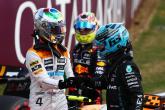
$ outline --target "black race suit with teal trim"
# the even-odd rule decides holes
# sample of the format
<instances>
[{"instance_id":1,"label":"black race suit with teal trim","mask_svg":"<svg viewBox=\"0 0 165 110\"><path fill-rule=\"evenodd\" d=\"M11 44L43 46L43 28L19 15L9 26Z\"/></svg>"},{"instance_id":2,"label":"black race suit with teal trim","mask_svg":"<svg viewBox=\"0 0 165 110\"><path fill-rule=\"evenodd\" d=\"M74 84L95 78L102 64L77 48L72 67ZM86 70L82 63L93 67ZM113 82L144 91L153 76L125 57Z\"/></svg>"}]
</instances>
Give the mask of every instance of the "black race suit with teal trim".
<instances>
[{"instance_id":1,"label":"black race suit with teal trim","mask_svg":"<svg viewBox=\"0 0 165 110\"><path fill-rule=\"evenodd\" d=\"M143 91L141 83L141 77L140 72L136 64L130 59L126 59L128 58L125 59L121 61L116 64L111 64L107 65L108 69L108 73L104 74L104 76L100 78L96 78L95 80L95 84L96 88L100 88L105 89L107 90L106 95L107 109L110 110L142 110L143 95ZM114 69L111 69L112 68Z\"/></svg>"}]
</instances>

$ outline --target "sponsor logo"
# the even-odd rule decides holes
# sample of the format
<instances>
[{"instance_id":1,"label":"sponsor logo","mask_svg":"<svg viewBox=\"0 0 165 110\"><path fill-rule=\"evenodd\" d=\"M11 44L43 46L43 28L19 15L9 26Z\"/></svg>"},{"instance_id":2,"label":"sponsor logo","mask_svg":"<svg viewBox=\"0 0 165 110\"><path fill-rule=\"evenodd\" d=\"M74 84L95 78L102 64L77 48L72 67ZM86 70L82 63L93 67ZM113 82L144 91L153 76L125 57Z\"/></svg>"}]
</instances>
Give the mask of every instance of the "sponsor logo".
<instances>
[{"instance_id":1,"label":"sponsor logo","mask_svg":"<svg viewBox=\"0 0 165 110\"><path fill-rule=\"evenodd\" d=\"M60 63L65 63L65 58L61 58L57 59L57 62Z\"/></svg>"},{"instance_id":2,"label":"sponsor logo","mask_svg":"<svg viewBox=\"0 0 165 110\"><path fill-rule=\"evenodd\" d=\"M109 89L113 90L117 90L117 86L115 86L109 85L108 88Z\"/></svg>"},{"instance_id":3,"label":"sponsor logo","mask_svg":"<svg viewBox=\"0 0 165 110\"><path fill-rule=\"evenodd\" d=\"M136 109L139 109L140 110L140 109L142 105L142 101L143 99L142 100L142 95L137 95L137 100L136 105L137 103Z\"/></svg>"},{"instance_id":4,"label":"sponsor logo","mask_svg":"<svg viewBox=\"0 0 165 110\"><path fill-rule=\"evenodd\" d=\"M57 70L64 70L64 65L57 65Z\"/></svg>"},{"instance_id":5,"label":"sponsor logo","mask_svg":"<svg viewBox=\"0 0 165 110\"><path fill-rule=\"evenodd\" d=\"M74 63L79 63L87 65L90 65L91 64L90 60L80 59L74 59Z\"/></svg>"},{"instance_id":6,"label":"sponsor logo","mask_svg":"<svg viewBox=\"0 0 165 110\"><path fill-rule=\"evenodd\" d=\"M75 68L75 72L79 73L77 74L88 73L88 67L83 67L82 65L78 64Z\"/></svg>"},{"instance_id":7,"label":"sponsor logo","mask_svg":"<svg viewBox=\"0 0 165 110\"><path fill-rule=\"evenodd\" d=\"M32 66L31 69L33 72L43 67L39 64L37 66L36 64L33 68Z\"/></svg>"},{"instance_id":8,"label":"sponsor logo","mask_svg":"<svg viewBox=\"0 0 165 110\"><path fill-rule=\"evenodd\" d=\"M131 65L127 65L126 70L127 74L128 73L132 72L132 68Z\"/></svg>"},{"instance_id":9,"label":"sponsor logo","mask_svg":"<svg viewBox=\"0 0 165 110\"><path fill-rule=\"evenodd\" d=\"M30 63L30 65L31 67L39 63L39 61L37 60L35 61Z\"/></svg>"},{"instance_id":10,"label":"sponsor logo","mask_svg":"<svg viewBox=\"0 0 165 110\"><path fill-rule=\"evenodd\" d=\"M57 76L64 76L64 72L58 72L60 71L56 72L48 72L48 74L50 77Z\"/></svg>"},{"instance_id":11,"label":"sponsor logo","mask_svg":"<svg viewBox=\"0 0 165 110\"><path fill-rule=\"evenodd\" d=\"M138 85L133 85L128 88L136 88L140 86Z\"/></svg>"},{"instance_id":12,"label":"sponsor logo","mask_svg":"<svg viewBox=\"0 0 165 110\"><path fill-rule=\"evenodd\" d=\"M135 78L128 79L127 82L130 82L137 81L137 80L136 76Z\"/></svg>"},{"instance_id":13,"label":"sponsor logo","mask_svg":"<svg viewBox=\"0 0 165 110\"><path fill-rule=\"evenodd\" d=\"M87 52L86 54L85 52L83 56L86 57L90 58L91 55Z\"/></svg>"},{"instance_id":14,"label":"sponsor logo","mask_svg":"<svg viewBox=\"0 0 165 110\"><path fill-rule=\"evenodd\" d=\"M136 75L132 74L128 76L126 76L126 79L134 78L135 76Z\"/></svg>"},{"instance_id":15,"label":"sponsor logo","mask_svg":"<svg viewBox=\"0 0 165 110\"><path fill-rule=\"evenodd\" d=\"M45 67L47 71L49 71L53 70L53 66L47 66Z\"/></svg>"},{"instance_id":16,"label":"sponsor logo","mask_svg":"<svg viewBox=\"0 0 165 110\"><path fill-rule=\"evenodd\" d=\"M106 65L105 62L101 61L99 62L97 62L97 66L105 66Z\"/></svg>"},{"instance_id":17,"label":"sponsor logo","mask_svg":"<svg viewBox=\"0 0 165 110\"><path fill-rule=\"evenodd\" d=\"M37 74L41 74L43 71L43 69L41 68L37 70L33 72L33 73L37 75Z\"/></svg>"},{"instance_id":18,"label":"sponsor logo","mask_svg":"<svg viewBox=\"0 0 165 110\"><path fill-rule=\"evenodd\" d=\"M132 82L128 83L128 86L134 85L139 83L136 81L137 82Z\"/></svg>"},{"instance_id":19,"label":"sponsor logo","mask_svg":"<svg viewBox=\"0 0 165 110\"><path fill-rule=\"evenodd\" d=\"M96 71L95 74L98 74L101 75L105 73L102 71Z\"/></svg>"},{"instance_id":20,"label":"sponsor logo","mask_svg":"<svg viewBox=\"0 0 165 110\"><path fill-rule=\"evenodd\" d=\"M54 64L53 63L53 59L47 59L49 60L44 60L44 65Z\"/></svg>"},{"instance_id":21,"label":"sponsor logo","mask_svg":"<svg viewBox=\"0 0 165 110\"><path fill-rule=\"evenodd\" d=\"M102 67L96 67L96 70L99 70L104 71L104 68Z\"/></svg>"}]
</instances>

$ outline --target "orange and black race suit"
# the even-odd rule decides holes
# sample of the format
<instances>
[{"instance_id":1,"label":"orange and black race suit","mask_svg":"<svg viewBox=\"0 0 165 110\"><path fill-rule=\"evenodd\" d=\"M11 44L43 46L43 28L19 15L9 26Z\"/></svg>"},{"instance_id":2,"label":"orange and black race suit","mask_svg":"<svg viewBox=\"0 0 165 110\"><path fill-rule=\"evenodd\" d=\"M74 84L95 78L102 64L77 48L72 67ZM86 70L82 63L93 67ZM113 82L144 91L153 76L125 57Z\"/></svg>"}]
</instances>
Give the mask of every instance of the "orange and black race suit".
<instances>
[{"instance_id":1,"label":"orange and black race suit","mask_svg":"<svg viewBox=\"0 0 165 110\"><path fill-rule=\"evenodd\" d=\"M90 78L95 77L100 77L104 72L105 68L105 62L100 59L99 58L98 54L92 50L92 44L80 44L80 43L76 45L72 52L72 56L73 70L75 77L86 77ZM101 91L99 90L93 90L95 89L90 90L80 89L70 88L69 94L71 94L85 96L92 99L94 101L93 103L101 104Z\"/></svg>"}]
</instances>

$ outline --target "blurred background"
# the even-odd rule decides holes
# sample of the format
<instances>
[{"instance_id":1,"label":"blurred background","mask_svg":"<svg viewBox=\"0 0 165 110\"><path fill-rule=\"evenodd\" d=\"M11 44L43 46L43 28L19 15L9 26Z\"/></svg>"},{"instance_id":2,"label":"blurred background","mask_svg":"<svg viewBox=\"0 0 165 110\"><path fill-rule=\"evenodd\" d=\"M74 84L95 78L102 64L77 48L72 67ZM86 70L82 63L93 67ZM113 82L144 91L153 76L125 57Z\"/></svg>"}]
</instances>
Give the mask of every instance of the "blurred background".
<instances>
[{"instance_id":1,"label":"blurred background","mask_svg":"<svg viewBox=\"0 0 165 110\"><path fill-rule=\"evenodd\" d=\"M120 22L124 23L129 30L131 39L133 43L134 51L134 58L136 62L140 68L143 79L143 85L145 93L150 93L155 94L165 92L165 36L165 0L1 0L0 3L1 10L0 11L1 14L0 21L1 26L0 31L1 38L0 43L0 78L6 77L7 73L10 77L16 74L11 72L19 69L19 67L24 68L24 64L25 56L27 49L32 46L33 42L31 35L33 31L33 12L42 7L54 7L60 10L64 15L66 21L67 29L67 35L63 43L71 50L76 42L72 36L74 32L73 27L73 23L78 14L84 11L91 11L95 13L101 24L106 24L110 22ZM1 95L5 85L1 83L0 87Z\"/></svg>"}]
</instances>

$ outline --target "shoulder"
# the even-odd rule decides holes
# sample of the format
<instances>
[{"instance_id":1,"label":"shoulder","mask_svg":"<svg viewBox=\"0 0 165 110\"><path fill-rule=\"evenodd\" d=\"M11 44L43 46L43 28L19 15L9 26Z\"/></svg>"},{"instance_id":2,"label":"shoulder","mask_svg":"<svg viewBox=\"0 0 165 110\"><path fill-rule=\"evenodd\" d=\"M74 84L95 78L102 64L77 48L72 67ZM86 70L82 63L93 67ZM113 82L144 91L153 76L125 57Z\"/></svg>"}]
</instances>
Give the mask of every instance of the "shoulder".
<instances>
[{"instance_id":1,"label":"shoulder","mask_svg":"<svg viewBox=\"0 0 165 110\"><path fill-rule=\"evenodd\" d=\"M29 48L26 54L26 58L29 57L34 57L34 58L38 57L42 59L42 58L46 57L51 56L51 52L43 50L37 50L32 47L30 48Z\"/></svg>"},{"instance_id":2,"label":"shoulder","mask_svg":"<svg viewBox=\"0 0 165 110\"><path fill-rule=\"evenodd\" d=\"M34 55L35 56L36 55L37 57L37 52L34 48L33 50L33 47L32 47L28 49L26 54L26 58L27 57Z\"/></svg>"},{"instance_id":3,"label":"shoulder","mask_svg":"<svg viewBox=\"0 0 165 110\"><path fill-rule=\"evenodd\" d=\"M32 48L28 49L28 50L26 54L26 57L25 62L28 63L29 63L37 59L37 60L41 60L40 56L37 54L36 50L35 50Z\"/></svg>"}]
</instances>

